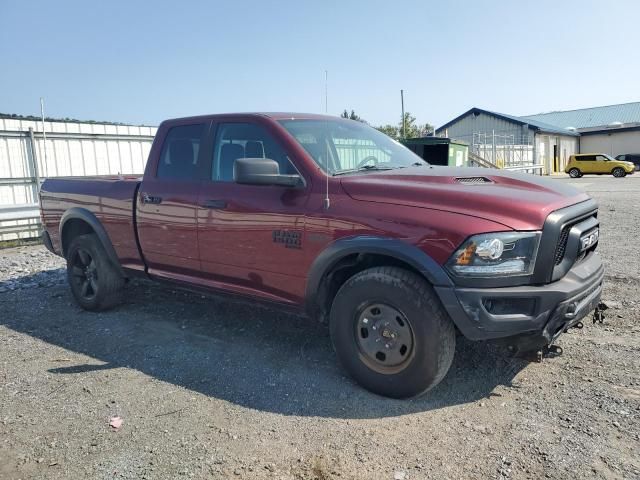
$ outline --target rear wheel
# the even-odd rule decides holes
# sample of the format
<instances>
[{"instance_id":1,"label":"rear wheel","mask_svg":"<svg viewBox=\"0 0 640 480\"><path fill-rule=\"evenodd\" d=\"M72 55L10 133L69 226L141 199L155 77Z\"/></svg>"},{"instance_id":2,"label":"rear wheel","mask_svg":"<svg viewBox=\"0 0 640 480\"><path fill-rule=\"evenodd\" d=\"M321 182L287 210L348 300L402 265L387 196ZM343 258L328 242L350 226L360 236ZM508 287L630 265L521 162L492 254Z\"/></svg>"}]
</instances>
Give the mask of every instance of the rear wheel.
<instances>
[{"instance_id":1,"label":"rear wheel","mask_svg":"<svg viewBox=\"0 0 640 480\"><path fill-rule=\"evenodd\" d=\"M423 394L438 384L446 374L453 359L455 348L455 328L429 284L416 274L396 267L376 267L358 273L345 282L335 297L330 313L330 328L332 341L340 362L351 376L366 389L381 395L397 398L407 398Z\"/></svg>"},{"instance_id":2,"label":"rear wheel","mask_svg":"<svg viewBox=\"0 0 640 480\"><path fill-rule=\"evenodd\" d=\"M124 284L124 278L110 262L102 245L95 234L86 234L75 237L69 246L67 253L67 277L73 295L76 301L82 308L92 311L106 310L120 303L121 297L121 291Z\"/></svg>"},{"instance_id":3,"label":"rear wheel","mask_svg":"<svg viewBox=\"0 0 640 480\"><path fill-rule=\"evenodd\" d=\"M568 172L571 178L578 178L582 176L582 175L581 171L577 168L571 168Z\"/></svg>"},{"instance_id":4,"label":"rear wheel","mask_svg":"<svg viewBox=\"0 0 640 480\"><path fill-rule=\"evenodd\" d=\"M612 174L615 177L620 178L626 176L626 172L623 168L619 167L617 167L613 169Z\"/></svg>"}]
</instances>

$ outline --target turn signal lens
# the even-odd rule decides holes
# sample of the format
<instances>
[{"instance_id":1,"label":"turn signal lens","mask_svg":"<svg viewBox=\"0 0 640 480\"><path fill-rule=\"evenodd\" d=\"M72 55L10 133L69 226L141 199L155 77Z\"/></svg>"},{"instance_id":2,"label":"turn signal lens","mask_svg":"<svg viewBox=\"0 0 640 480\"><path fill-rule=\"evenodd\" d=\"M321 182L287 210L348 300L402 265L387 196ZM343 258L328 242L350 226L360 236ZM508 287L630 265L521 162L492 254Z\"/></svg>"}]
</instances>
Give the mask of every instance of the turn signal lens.
<instances>
[{"instance_id":1,"label":"turn signal lens","mask_svg":"<svg viewBox=\"0 0 640 480\"><path fill-rule=\"evenodd\" d=\"M475 243L471 242L459 254L457 258L456 265L467 265L471 264L474 254L476 250L476 246Z\"/></svg>"}]
</instances>

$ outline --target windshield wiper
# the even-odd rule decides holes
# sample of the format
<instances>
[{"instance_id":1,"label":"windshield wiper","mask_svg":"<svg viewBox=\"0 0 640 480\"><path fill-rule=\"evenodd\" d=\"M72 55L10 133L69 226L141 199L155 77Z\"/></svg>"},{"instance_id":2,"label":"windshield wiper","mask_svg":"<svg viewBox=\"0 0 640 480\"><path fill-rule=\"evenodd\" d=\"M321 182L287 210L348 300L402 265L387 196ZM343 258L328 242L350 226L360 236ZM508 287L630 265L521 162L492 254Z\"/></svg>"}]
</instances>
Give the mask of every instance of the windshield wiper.
<instances>
[{"instance_id":1,"label":"windshield wiper","mask_svg":"<svg viewBox=\"0 0 640 480\"><path fill-rule=\"evenodd\" d=\"M358 168L357 171L366 170L390 170L394 168L389 166L388 167L376 165L365 165L363 166Z\"/></svg>"},{"instance_id":2,"label":"windshield wiper","mask_svg":"<svg viewBox=\"0 0 640 480\"><path fill-rule=\"evenodd\" d=\"M365 165L356 169L351 169L341 170L333 173L333 176L363 171L382 171L391 170L399 167L389 167L374 165Z\"/></svg>"}]
</instances>

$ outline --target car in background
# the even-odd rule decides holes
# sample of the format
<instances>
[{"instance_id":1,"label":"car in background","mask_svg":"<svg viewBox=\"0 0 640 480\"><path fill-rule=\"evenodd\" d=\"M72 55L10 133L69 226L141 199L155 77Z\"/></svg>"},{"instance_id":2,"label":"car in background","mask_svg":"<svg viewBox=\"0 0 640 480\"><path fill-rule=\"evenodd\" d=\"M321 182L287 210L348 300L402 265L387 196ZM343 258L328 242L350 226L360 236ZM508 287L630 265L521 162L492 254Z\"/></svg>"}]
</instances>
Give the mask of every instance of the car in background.
<instances>
[{"instance_id":1,"label":"car in background","mask_svg":"<svg viewBox=\"0 0 640 480\"><path fill-rule=\"evenodd\" d=\"M615 157L616 160L621 161L631 162L634 163L636 171L640 170L640 153L633 153L629 154L622 154Z\"/></svg>"},{"instance_id":2,"label":"car in background","mask_svg":"<svg viewBox=\"0 0 640 480\"><path fill-rule=\"evenodd\" d=\"M634 163L627 161L623 161L615 159L608 155L599 153L592 153L590 154L579 154L571 155L568 163L565 168L565 173L567 173L573 178L578 178L586 174L611 174L615 177L623 177L634 172L635 168Z\"/></svg>"}]
</instances>

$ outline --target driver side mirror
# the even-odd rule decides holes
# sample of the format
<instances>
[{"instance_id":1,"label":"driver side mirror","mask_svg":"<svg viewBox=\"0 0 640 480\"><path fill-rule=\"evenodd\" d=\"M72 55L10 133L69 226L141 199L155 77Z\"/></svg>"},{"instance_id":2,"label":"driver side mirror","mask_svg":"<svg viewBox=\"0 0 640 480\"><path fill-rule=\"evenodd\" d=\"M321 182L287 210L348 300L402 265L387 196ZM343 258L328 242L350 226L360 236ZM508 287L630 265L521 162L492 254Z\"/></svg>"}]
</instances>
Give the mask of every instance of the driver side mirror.
<instances>
[{"instance_id":1,"label":"driver side mirror","mask_svg":"<svg viewBox=\"0 0 640 480\"><path fill-rule=\"evenodd\" d=\"M292 175L280 174L279 165L275 160L263 158L240 158L235 160L234 165L234 181L239 184L254 185L274 185L290 187L296 187L302 185L302 178L298 175Z\"/></svg>"}]
</instances>

